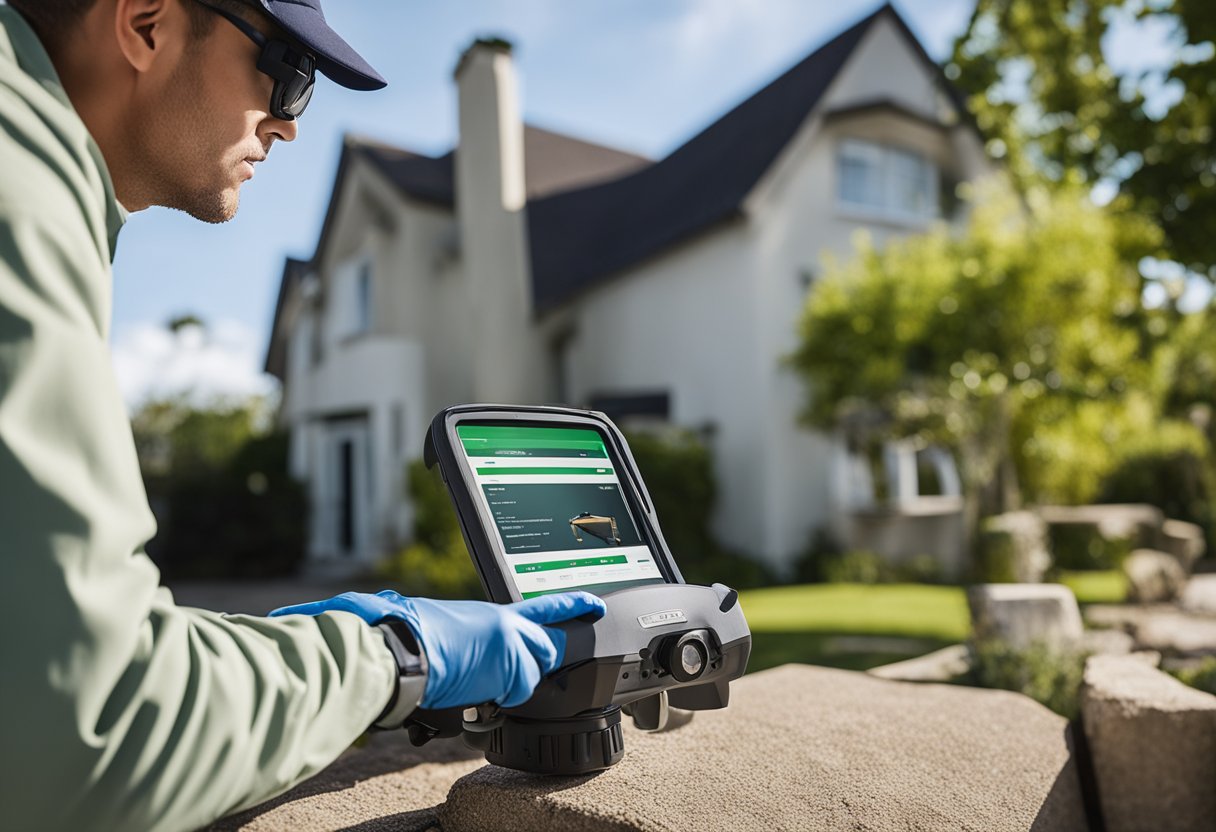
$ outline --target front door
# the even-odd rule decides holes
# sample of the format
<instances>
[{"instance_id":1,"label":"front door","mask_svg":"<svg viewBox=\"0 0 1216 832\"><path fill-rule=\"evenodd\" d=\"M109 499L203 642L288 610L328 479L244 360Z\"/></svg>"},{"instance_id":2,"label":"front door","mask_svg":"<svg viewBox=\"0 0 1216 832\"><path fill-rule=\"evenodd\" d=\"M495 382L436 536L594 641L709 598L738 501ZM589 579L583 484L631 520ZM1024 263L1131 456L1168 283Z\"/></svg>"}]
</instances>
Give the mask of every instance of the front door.
<instances>
[{"instance_id":1,"label":"front door","mask_svg":"<svg viewBox=\"0 0 1216 832\"><path fill-rule=\"evenodd\" d=\"M342 559L360 559L366 556L370 539L370 448L368 424L365 417L332 422L327 425L326 458L328 472L325 504L327 549Z\"/></svg>"}]
</instances>

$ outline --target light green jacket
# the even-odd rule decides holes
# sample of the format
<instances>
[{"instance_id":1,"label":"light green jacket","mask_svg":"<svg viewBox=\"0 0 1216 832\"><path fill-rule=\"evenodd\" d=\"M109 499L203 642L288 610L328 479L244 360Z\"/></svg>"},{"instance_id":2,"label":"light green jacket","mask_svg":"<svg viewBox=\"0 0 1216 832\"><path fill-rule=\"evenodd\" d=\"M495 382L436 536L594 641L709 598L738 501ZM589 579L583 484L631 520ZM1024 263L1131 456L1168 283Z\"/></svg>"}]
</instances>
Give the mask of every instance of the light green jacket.
<instances>
[{"instance_id":1,"label":"light green jacket","mask_svg":"<svg viewBox=\"0 0 1216 832\"><path fill-rule=\"evenodd\" d=\"M142 547L154 532L127 417L111 367L107 345L112 293L111 263L117 234L125 219L100 152L72 107L38 38L17 12L0 4L0 828L19 830L187 830L275 795L326 766L379 715L396 685L396 665L380 633L349 613L277 619L225 615L177 606Z\"/></svg>"}]
</instances>

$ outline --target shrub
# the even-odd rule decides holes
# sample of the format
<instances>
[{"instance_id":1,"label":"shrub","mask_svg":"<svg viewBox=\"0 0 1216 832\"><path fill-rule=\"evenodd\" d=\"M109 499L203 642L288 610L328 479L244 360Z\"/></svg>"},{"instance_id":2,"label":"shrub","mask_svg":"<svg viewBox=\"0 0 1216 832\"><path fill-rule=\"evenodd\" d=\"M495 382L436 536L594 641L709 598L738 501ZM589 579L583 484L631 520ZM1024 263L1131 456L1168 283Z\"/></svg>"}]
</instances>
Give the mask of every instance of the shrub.
<instances>
[{"instance_id":1,"label":"shrub","mask_svg":"<svg viewBox=\"0 0 1216 832\"><path fill-rule=\"evenodd\" d=\"M852 551L824 558L822 567L823 579L829 583L878 583L885 575L886 567L883 561L876 553L867 551Z\"/></svg>"},{"instance_id":2,"label":"shrub","mask_svg":"<svg viewBox=\"0 0 1216 832\"><path fill-rule=\"evenodd\" d=\"M1167 517L1195 523L1204 528L1209 541L1208 551L1216 550L1216 460L1203 433L1188 423L1166 422L1157 430L1139 435L1121 446L1118 464L1103 482L1098 503L1147 503L1161 508Z\"/></svg>"},{"instance_id":3,"label":"shrub","mask_svg":"<svg viewBox=\"0 0 1216 832\"><path fill-rule=\"evenodd\" d=\"M1014 691L1026 695L1055 712L1069 719L1076 719L1080 712L1079 691L1088 654L1082 652L1055 650L1039 643L1027 649L1018 649L996 640L988 640L972 645L972 667L963 681L976 686Z\"/></svg>"},{"instance_id":4,"label":"shrub","mask_svg":"<svg viewBox=\"0 0 1216 832\"><path fill-rule=\"evenodd\" d=\"M1094 523L1052 523L1048 531L1053 561L1052 570L1109 570L1119 568L1123 561L1138 544L1134 537L1120 537L1104 535Z\"/></svg>"},{"instance_id":5,"label":"shrub","mask_svg":"<svg viewBox=\"0 0 1216 832\"><path fill-rule=\"evenodd\" d=\"M1173 675L1185 684L1203 691L1216 695L1216 657L1208 656L1195 666L1172 671Z\"/></svg>"},{"instance_id":6,"label":"shrub","mask_svg":"<svg viewBox=\"0 0 1216 832\"><path fill-rule=\"evenodd\" d=\"M716 497L716 489L712 457L707 447L690 431L674 430L661 433L635 432L628 436L629 445L654 505L666 541L685 579L691 583L721 582L740 589L770 585L775 582L771 570L760 562L731 551L717 542L711 530L711 519Z\"/></svg>"},{"instance_id":7,"label":"shrub","mask_svg":"<svg viewBox=\"0 0 1216 832\"><path fill-rule=\"evenodd\" d=\"M407 469L407 490L415 511L415 541L382 561L377 570L379 577L399 585L406 594L445 598L484 598L483 590L459 528L459 523L448 492L437 471L428 470L421 460L410 463Z\"/></svg>"},{"instance_id":8,"label":"shrub","mask_svg":"<svg viewBox=\"0 0 1216 832\"><path fill-rule=\"evenodd\" d=\"M263 402L252 400L227 406L197 407L183 401L150 402L131 421L149 502L158 522L157 534L146 549L167 579L198 578L262 578L289 575L298 568L304 553L307 505L303 487L288 475L289 436L284 432L268 433L259 428Z\"/></svg>"},{"instance_id":9,"label":"shrub","mask_svg":"<svg viewBox=\"0 0 1216 832\"><path fill-rule=\"evenodd\" d=\"M920 583L935 584L944 582L942 568L937 558L927 554L918 555L900 563L890 564L878 554L870 551L854 551L842 552L813 545L811 550L798 561L794 579L799 582L854 583L868 584L883 583Z\"/></svg>"}]
</instances>

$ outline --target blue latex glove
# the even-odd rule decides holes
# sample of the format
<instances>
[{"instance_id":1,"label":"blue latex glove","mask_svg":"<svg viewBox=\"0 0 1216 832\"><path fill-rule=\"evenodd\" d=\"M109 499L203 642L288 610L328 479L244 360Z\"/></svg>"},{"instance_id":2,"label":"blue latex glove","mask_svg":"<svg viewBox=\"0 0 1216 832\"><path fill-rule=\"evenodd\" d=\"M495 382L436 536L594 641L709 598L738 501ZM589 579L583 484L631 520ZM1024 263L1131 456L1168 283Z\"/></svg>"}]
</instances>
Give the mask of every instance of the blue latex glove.
<instances>
[{"instance_id":1,"label":"blue latex glove","mask_svg":"<svg viewBox=\"0 0 1216 832\"><path fill-rule=\"evenodd\" d=\"M426 688L420 707L435 709L470 706L493 701L504 707L515 707L528 701L541 678L561 665L567 638L563 631L543 626L590 614L601 617L606 610L603 600L584 591L546 595L507 605L476 601L441 601L403 596L387 589L373 595L350 592L326 600L279 608L270 613L270 617L292 614L315 615L332 610L353 613L372 625L392 616L406 622L425 652L429 668Z\"/></svg>"}]
</instances>

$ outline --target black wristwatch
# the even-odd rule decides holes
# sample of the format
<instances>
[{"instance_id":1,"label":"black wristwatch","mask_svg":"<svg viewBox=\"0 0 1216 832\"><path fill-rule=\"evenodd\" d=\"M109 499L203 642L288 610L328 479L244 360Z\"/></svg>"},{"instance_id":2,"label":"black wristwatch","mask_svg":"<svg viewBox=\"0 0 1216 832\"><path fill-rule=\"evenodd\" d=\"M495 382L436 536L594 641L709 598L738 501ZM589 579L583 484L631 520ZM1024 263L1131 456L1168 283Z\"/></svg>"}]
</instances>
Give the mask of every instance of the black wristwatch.
<instances>
[{"instance_id":1,"label":"black wristwatch","mask_svg":"<svg viewBox=\"0 0 1216 832\"><path fill-rule=\"evenodd\" d=\"M388 730L401 728L409 714L417 708L425 692L428 668L425 652L418 643L413 633L405 622L397 618L390 617L382 620L376 625L383 635L386 644L393 655L398 667L397 685L391 698L384 710L373 723L372 728Z\"/></svg>"}]
</instances>

